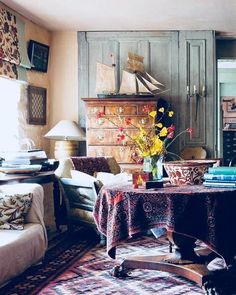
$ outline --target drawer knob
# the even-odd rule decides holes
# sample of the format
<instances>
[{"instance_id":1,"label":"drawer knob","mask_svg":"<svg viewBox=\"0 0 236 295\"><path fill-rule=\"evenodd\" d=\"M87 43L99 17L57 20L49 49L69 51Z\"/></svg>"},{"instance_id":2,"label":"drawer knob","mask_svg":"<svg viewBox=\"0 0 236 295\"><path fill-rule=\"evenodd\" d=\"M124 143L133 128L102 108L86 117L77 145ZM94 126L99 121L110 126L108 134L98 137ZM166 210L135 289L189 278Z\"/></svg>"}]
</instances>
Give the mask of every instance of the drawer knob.
<instances>
[{"instance_id":1,"label":"drawer knob","mask_svg":"<svg viewBox=\"0 0 236 295\"><path fill-rule=\"evenodd\" d=\"M104 124L105 120L102 118L98 118L97 120L97 124L101 126L102 125Z\"/></svg>"},{"instance_id":2,"label":"drawer knob","mask_svg":"<svg viewBox=\"0 0 236 295\"><path fill-rule=\"evenodd\" d=\"M91 110L92 115L93 114L97 114L99 112L99 108L97 107L92 107Z\"/></svg>"},{"instance_id":3,"label":"drawer knob","mask_svg":"<svg viewBox=\"0 0 236 295\"><path fill-rule=\"evenodd\" d=\"M122 154L125 150L125 148L124 147L120 147L120 151Z\"/></svg>"},{"instance_id":4,"label":"drawer knob","mask_svg":"<svg viewBox=\"0 0 236 295\"><path fill-rule=\"evenodd\" d=\"M120 114L124 113L124 109L125 110L123 107L119 107L118 109L117 107L117 112Z\"/></svg>"},{"instance_id":5,"label":"drawer knob","mask_svg":"<svg viewBox=\"0 0 236 295\"><path fill-rule=\"evenodd\" d=\"M140 120L140 124L143 125L147 125L148 123L148 118L143 118L141 119Z\"/></svg>"},{"instance_id":6,"label":"drawer knob","mask_svg":"<svg viewBox=\"0 0 236 295\"><path fill-rule=\"evenodd\" d=\"M97 135L96 139L97 137L97 140L102 141L104 140L104 135Z\"/></svg>"}]
</instances>

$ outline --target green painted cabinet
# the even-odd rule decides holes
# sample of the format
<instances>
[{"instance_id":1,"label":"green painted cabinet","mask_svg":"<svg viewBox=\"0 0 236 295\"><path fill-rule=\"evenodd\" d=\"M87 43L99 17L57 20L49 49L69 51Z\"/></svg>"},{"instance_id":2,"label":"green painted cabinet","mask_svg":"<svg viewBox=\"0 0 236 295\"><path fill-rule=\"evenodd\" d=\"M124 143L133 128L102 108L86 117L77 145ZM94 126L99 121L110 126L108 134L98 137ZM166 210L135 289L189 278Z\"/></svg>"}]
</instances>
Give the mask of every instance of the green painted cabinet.
<instances>
[{"instance_id":1,"label":"green painted cabinet","mask_svg":"<svg viewBox=\"0 0 236 295\"><path fill-rule=\"evenodd\" d=\"M145 69L154 77L163 84L169 90L160 96L171 103L175 112L174 121L177 127L177 132L183 129L190 127L194 129L194 134L192 140L184 135L174 146L174 151L177 153L186 146L206 146L210 156L214 156L215 142L215 132L214 128L215 116L215 73L214 32L210 31L140 31L138 32L78 32L79 62L79 122L82 127L86 126L85 106L84 101L80 98L89 97L96 97L95 89L96 87L96 61L111 65L110 53L114 55L117 89L120 84L122 70L125 66L129 50L130 51L144 56L144 61ZM205 93L205 97L199 97L198 100L194 97L187 97L187 86L191 93L195 84L196 89L201 95Z\"/></svg>"},{"instance_id":2,"label":"green painted cabinet","mask_svg":"<svg viewBox=\"0 0 236 295\"><path fill-rule=\"evenodd\" d=\"M215 55L215 39L214 32L210 31L179 31L179 100L179 125L180 129L193 128L193 134L191 138L187 135L180 139L180 148L189 147L201 146L206 148L209 157L215 157L216 143L216 105L215 68L216 64Z\"/></svg>"}]
</instances>

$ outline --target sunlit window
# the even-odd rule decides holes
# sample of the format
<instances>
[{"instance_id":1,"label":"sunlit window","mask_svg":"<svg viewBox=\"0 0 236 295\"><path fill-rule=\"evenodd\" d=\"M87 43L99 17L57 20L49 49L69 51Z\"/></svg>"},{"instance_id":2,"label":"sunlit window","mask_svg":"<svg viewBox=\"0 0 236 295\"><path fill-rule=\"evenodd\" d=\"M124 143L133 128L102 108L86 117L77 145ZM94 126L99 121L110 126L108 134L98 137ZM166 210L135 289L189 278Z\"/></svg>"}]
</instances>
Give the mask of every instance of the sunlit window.
<instances>
[{"instance_id":1,"label":"sunlit window","mask_svg":"<svg viewBox=\"0 0 236 295\"><path fill-rule=\"evenodd\" d=\"M0 151L13 151L18 150L19 146L19 124L18 105L20 98L21 83L14 81L8 79L0 78L0 100L1 104L0 109Z\"/></svg>"}]
</instances>

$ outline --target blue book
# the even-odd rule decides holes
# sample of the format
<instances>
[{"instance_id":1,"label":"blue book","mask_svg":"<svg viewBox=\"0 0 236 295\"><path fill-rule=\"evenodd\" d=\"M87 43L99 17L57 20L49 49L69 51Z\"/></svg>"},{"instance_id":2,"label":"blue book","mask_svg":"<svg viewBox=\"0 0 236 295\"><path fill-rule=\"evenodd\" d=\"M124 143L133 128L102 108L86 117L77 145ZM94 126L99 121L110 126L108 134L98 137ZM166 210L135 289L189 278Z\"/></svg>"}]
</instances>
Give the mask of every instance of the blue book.
<instances>
[{"instance_id":1,"label":"blue book","mask_svg":"<svg viewBox=\"0 0 236 295\"><path fill-rule=\"evenodd\" d=\"M236 175L236 167L222 166L218 166L220 167L209 167L208 169L208 173L213 174L220 174L229 175L227 174L232 175Z\"/></svg>"},{"instance_id":2,"label":"blue book","mask_svg":"<svg viewBox=\"0 0 236 295\"><path fill-rule=\"evenodd\" d=\"M204 179L207 180L227 180L236 181L236 174L219 174L205 173L204 175Z\"/></svg>"},{"instance_id":3,"label":"blue book","mask_svg":"<svg viewBox=\"0 0 236 295\"><path fill-rule=\"evenodd\" d=\"M209 187L219 187L232 188L236 188L236 181L207 181L203 182L203 185Z\"/></svg>"}]
</instances>

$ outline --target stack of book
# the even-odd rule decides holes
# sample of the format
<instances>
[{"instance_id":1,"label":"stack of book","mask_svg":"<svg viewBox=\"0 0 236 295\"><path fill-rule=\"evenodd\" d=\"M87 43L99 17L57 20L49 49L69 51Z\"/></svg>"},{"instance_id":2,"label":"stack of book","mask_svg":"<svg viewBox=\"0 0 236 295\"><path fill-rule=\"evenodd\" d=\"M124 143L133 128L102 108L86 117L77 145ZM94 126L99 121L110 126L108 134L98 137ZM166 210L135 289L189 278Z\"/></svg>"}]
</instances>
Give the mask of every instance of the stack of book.
<instances>
[{"instance_id":1,"label":"stack of book","mask_svg":"<svg viewBox=\"0 0 236 295\"><path fill-rule=\"evenodd\" d=\"M48 159L47 158L46 152L40 149L35 149L33 150L24 150L20 151L10 152L1 153L1 157L5 159L2 164L2 165L6 166L7 165L24 165L41 164Z\"/></svg>"},{"instance_id":2,"label":"stack of book","mask_svg":"<svg viewBox=\"0 0 236 295\"><path fill-rule=\"evenodd\" d=\"M218 167L211 167L208 169L208 173L205 173L204 176L204 180L203 185L211 187L229 187L236 188L236 167L220 166Z\"/></svg>"}]
</instances>

